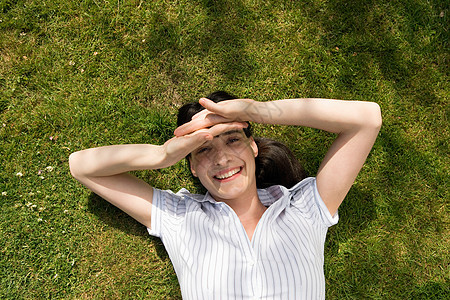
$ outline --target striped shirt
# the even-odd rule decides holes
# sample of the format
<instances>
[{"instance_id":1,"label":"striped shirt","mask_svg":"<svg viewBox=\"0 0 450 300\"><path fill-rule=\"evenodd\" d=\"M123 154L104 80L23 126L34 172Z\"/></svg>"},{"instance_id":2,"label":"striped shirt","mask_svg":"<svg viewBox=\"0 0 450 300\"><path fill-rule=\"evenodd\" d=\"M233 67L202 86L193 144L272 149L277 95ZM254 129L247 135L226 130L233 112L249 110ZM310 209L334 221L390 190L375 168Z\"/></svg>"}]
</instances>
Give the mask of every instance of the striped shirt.
<instances>
[{"instance_id":1,"label":"striped shirt","mask_svg":"<svg viewBox=\"0 0 450 300\"><path fill-rule=\"evenodd\" d=\"M148 230L151 235L160 237L170 257L179 281L183 299L325 299L324 256L324 244L328 227L337 223L338 215L332 216L318 194L315 177L305 179L290 189L279 186L258 190L258 195L262 203L268 207L260 220L250 241L242 224L232 209L225 203L215 201L208 193L204 195L190 194L187 190L183 189L176 193L154 189L152 212L152 228Z\"/></svg>"}]
</instances>

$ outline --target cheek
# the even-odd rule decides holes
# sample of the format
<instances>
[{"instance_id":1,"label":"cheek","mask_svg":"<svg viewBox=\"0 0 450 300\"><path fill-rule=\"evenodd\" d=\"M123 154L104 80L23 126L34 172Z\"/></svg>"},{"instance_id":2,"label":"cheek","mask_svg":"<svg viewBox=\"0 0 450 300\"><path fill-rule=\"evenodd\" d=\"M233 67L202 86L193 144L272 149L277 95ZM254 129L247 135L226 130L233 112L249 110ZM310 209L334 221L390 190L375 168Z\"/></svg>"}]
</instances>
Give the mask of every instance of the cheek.
<instances>
[{"instance_id":1,"label":"cheek","mask_svg":"<svg viewBox=\"0 0 450 300\"><path fill-rule=\"evenodd\" d=\"M209 159L205 158L201 158L199 159L198 157L194 159L191 159L190 164L191 168L191 172L192 172L194 176L198 177L205 173L208 167L209 163Z\"/></svg>"}]
</instances>

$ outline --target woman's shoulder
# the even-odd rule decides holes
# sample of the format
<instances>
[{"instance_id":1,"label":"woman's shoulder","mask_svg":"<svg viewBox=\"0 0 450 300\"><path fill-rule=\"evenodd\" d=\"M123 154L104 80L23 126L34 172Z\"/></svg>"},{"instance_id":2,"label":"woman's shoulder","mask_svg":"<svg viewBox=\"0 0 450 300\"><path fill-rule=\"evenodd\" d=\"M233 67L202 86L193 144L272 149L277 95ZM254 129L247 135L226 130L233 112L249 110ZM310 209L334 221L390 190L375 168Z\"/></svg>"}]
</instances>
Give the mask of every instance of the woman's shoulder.
<instances>
[{"instance_id":1,"label":"woman's shoulder","mask_svg":"<svg viewBox=\"0 0 450 300\"><path fill-rule=\"evenodd\" d=\"M338 222L338 216L337 212L333 217L330 213L322 199L317 188L316 177L308 177L303 180L289 189L291 196L291 205L303 213L307 218L315 220L320 221L319 223L328 227L332 226Z\"/></svg>"},{"instance_id":2,"label":"woman's shoulder","mask_svg":"<svg viewBox=\"0 0 450 300\"><path fill-rule=\"evenodd\" d=\"M268 206L283 198L287 203L296 200L300 194L305 192L305 189L313 189L314 185L315 179L314 177L309 177L302 180L290 188L280 185L275 185L262 189L258 189L258 195L263 205Z\"/></svg>"}]
</instances>

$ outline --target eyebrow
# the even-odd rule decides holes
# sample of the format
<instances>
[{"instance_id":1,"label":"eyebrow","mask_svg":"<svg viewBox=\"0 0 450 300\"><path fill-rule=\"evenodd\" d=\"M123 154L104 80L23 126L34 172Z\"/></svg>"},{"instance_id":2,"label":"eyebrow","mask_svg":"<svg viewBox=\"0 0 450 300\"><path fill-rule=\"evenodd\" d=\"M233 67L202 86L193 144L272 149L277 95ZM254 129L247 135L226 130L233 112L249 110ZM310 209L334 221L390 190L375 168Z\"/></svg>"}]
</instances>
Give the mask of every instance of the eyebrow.
<instances>
[{"instance_id":1,"label":"eyebrow","mask_svg":"<svg viewBox=\"0 0 450 300\"><path fill-rule=\"evenodd\" d=\"M220 134L213 137L215 138L219 138L220 136L224 136L231 135L237 133L242 133L242 130L234 129L236 130L231 130Z\"/></svg>"}]
</instances>

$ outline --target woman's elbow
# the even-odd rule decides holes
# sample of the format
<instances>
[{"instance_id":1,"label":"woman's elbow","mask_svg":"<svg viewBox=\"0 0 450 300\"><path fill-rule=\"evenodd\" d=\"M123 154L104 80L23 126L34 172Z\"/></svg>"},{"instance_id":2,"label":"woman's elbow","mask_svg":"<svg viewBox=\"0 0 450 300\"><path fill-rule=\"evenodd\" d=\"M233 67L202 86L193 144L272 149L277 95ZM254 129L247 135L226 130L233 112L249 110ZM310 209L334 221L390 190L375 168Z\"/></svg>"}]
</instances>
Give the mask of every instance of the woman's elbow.
<instances>
[{"instance_id":1,"label":"woman's elbow","mask_svg":"<svg viewBox=\"0 0 450 300\"><path fill-rule=\"evenodd\" d=\"M73 152L75 153L70 154L69 159L69 166L70 172L73 177L78 179L81 175L81 172L79 166L80 166L79 159L79 153L77 152Z\"/></svg>"},{"instance_id":2,"label":"woman's elbow","mask_svg":"<svg viewBox=\"0 0 450 300\"><path fill-rule=\"evenodd\" d=\"M382 118L381 109L379 105L377 103L373 102L366 102L368 105L366 113L364 116L364 123L369 127L378 130L381 128L382 124Z\"/></svg>"}]
</instances>

